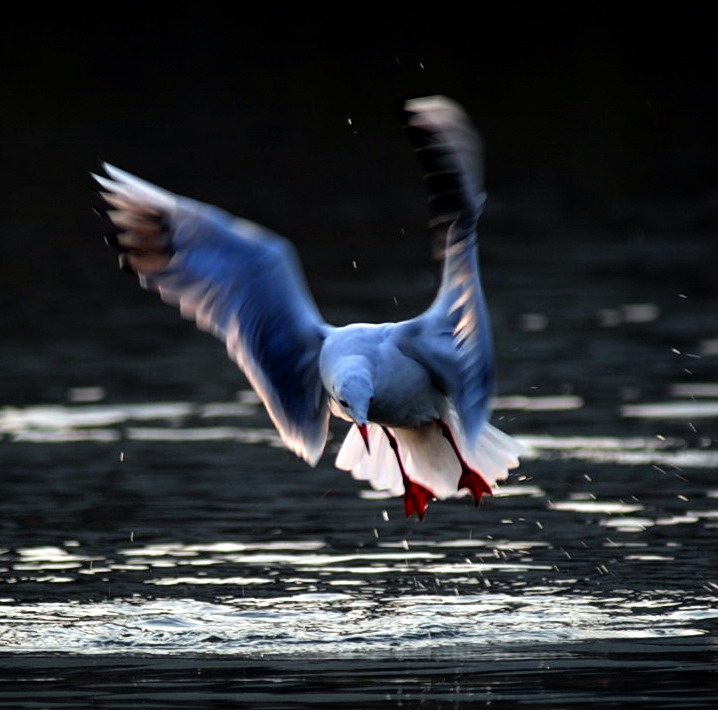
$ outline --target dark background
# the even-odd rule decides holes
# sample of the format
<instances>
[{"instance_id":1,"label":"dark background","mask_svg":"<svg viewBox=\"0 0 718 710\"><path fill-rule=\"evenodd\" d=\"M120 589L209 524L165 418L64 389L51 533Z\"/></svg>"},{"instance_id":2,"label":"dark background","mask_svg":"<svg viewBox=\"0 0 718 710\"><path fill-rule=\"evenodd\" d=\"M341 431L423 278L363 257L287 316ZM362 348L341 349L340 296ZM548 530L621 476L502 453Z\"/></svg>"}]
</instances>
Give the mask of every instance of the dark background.
<instances>
[{"instance_id":1,"label":"dark background","mask_svg":"<svg viewBox=\"0 0 718 710\"><path fill-rule=\"evenodd\" d=\"M332 294L321 286L326 267L349 288L369 273L350 266L353 259L367 270L400 258L410 270L431 257L424 237L424 194L419 171L395 114L398 99L418 93L443 92L465 105L485 135L490 201L483 228L526 240L525 257L551 248L556 233L570 229L592 249L594 238L621 240L646 238L666 220L685 237L683 272L691 267L691 230L713 230L718 212L714 25L707 14L691 4L674 12L640 4L503 3L392 3L382 12L351 5L332 11L307 5L236 6L226 12L168 10L164 16L133 7L39 14L20 8L17 19L5 25L2 43L2 209L0 213L0 270L3 337L51 341L70 324L87 335L104 323L106 310L125 303L162 308L153 296L129 285L101 240L104 226L93 213L89 173L106 160L177 192L211 202L276 229L296 242L320 306L331 309Z\"/></svg>"},{"instance_id":2,"label":"dark background","mask_svg":"<svg viewBox=\"0 0 718 710\"><path fill-rule=\"evenodd\" d=\"M715 21L694 3L512 3L387 3L370 11L360 4L228 5L223 13L204 5L89 5L83 10L15 5L6 9L0 39L0 475L0 562L5 659L0 659L0 707L51 705L174 707L246 700L254 706L384 707L414 701L433 708L492 702L492 707L601 705L708 706L715 693L715 418L668 413L665 420L622 415L625 404L677 403L671 385L718 382L715 273L718 203ZM524 493L485 499L478 511L465 500L432 504L424 522L403 519L400 499L365 500L359 483L332 467L342 423L317 470L272 444L272 425L259 406L249 416L201 419L203 403L225 403L246 385L221 346L118 270L103 238L88 175L105 160L161 185L266 224L295 241L320 308L331 323L412 315L434 294L437 273L426 232L422 175L394 112L402 96L441 91L465 105L486 138L489 202L481 223L481 261L495 339L499 395L580 395L578 409L497 410L494 422L512 435L536 435L549 444L512 476ZM154 585L153 578L199 577L201 569L172 550L227 541L252 542L247 560L220 555L208 578L267 577L267 585L201 584ZM119 414L108 442L88 437L106 426L76 425L78 386L101 389L100 415ZM648 526L608 527L590 503L639 503ZM141 420L130 405L169 401L194 407L189 417ZM164 568L129 569L126 551L168 545ZM319 540L336 563L306 563L293 542ZM54 426L22 424L34 404L58 404ZM290 659L276 664L257 657L259 636L271 625L270 647ZM470 610L484 596L495 603L464 624L451 599ZM83 569L60 569L53 563L64 546L82 559ZM622 315L627 304L648 304L657 314L634 322ZM240 430L248 440L214 439L207 432L222 423ZM403 549L431 554L404 565L381 555ZM232 604L227 623L204 624L218 601ZM482 584L466 564L495 561ZM208 439L165 440L196 426ZM376 635L392 638L392 660L382 658ZM423 655L442 636L450 657ZM526 328L524 314L543 315L546 329ZM360 604L345 616L345 601L320 601L337 593ZM454 572L432 571L437 550ZM184 662L171 654L207 654ZM159 610L147 601L155 597L169 601ZM561 448L578 436L581 448Z\"/></svg>"}]
</instances>

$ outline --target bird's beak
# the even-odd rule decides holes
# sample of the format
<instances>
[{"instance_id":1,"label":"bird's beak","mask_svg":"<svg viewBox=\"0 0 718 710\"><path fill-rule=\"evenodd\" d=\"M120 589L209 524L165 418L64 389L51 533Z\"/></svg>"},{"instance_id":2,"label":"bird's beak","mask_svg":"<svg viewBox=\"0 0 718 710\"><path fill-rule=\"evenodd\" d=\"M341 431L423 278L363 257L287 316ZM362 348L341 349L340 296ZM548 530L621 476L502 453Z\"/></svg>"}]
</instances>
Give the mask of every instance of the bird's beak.
<instances>
[{"instance_id":1,"label":"bird's beak","mask_svg":"<svg viewBox=\"0 0 718 710\"><path fill-rule=\"evenodd\" d=\"M367 424L365 423L360 425L358 423L357 425L365 445L368 454L371 454L370 448L368 431Z\"/></svg>"}]
</instances>

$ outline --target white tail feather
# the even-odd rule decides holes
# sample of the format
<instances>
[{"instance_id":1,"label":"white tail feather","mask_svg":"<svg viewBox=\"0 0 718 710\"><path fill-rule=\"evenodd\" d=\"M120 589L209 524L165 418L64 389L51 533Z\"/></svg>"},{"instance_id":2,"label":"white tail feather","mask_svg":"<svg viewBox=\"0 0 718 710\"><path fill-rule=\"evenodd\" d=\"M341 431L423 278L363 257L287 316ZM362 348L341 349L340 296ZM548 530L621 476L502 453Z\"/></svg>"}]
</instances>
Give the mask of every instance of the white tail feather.
<instances>
[{"instance_id":1,"label":"white tail feather","mask_svg":"<svg viewBox=\"0 0 718 710\"><path fill-rule=\"evenodd\" d=\"M439 426L433 422L422 427L411 429L389 429L397 441L406 474L413 481L429 489L439 499L463 496L467 491L458 489L461 466L452 446L442 434ZM404 494L404 487L400 470L388 438L378 424L368 424L368 431L371 454L367 453L364 443L356 427L350 429L338 453L335 464L338 469L350 471L355 479L367 481L374 489L387 491L394 496ZM508 472L519 465L519 456L527 453L525 447L512 437L487 423L484 427L473 449L467 446L453 413L448 414L448 423L460 452L467 464L479 473L492 488L508 477Z\"/></svg>"},{"instance_id":2,"label":"white tail feather","mask_svg":"<svg viewBox=\"0 0 718 710\"><path fill-rule=\"evenodd\" d=\"M457 496L461 466L450 444L442 434L438 425L432 422L421 427L412 429L397 429L391 430L397 440L407 476L414 482L430 490L439 500Z\"/></svg>"},{"instance_id":3,"label":"white tail feather","mask_svg":"<svg viewBox=\"0 0 718 710\"><path fill-rule=\"evenodd\" d=\"M369 423L367 428L371 455L367 453L366 448L358 429L354 425L348 432L337 456L335 464L338 469L350 471L355 479L368 481L374 489L387 491L396 496L403 494L404 488L400 471L393 451L386 436L379 425Z\"/></svg>"}]
</instances>

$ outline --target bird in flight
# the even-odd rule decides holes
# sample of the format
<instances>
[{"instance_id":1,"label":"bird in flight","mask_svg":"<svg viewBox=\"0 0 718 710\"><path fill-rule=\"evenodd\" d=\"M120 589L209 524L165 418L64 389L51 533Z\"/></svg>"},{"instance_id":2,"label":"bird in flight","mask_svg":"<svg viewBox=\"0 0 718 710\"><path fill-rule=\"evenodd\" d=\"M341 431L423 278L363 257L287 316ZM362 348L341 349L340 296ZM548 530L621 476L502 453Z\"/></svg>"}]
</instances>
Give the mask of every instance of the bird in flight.
<instances>
[{"instance_id":1,"label":"bird in flight","mask_svg":"<svg viewBox=\"0 0 718 710\"><path fill-rule=\"evenodd\" d=\"M219 338L257 393L287 448L315 467L326 446L331 414L352 423L334 464L375 488L403 498L405 515L423 517L429 502L470 494L476 504L516 467L524 450L519 442L489 423L494 385L491 328L480 281L476 226L485 202L481 138L463 108L446 96L436 95L405 100L399 113L422 167L429 200L429 226L441 246L441 283L432 305L410 320L378 324L355 323L337 328L324 321L308 289L292 244L266 228L217 208L162 189L104 162L104 175L92 175L106 204L104 212L116 229L105 239L120 252L121 266L137 273L141 287L158 292L163 300L179 307L181 314Z\"/></svg>"}]
</instances>

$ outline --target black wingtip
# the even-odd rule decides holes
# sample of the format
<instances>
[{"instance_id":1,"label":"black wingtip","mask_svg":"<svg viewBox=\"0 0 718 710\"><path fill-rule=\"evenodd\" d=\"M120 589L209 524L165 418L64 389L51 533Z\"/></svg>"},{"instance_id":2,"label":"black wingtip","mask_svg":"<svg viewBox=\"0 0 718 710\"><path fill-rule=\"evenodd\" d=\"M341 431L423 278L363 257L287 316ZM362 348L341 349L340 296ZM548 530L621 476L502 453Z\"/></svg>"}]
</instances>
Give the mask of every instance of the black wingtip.
<instances>
[{"instance_id":1,"label":"black wingtip","mask_svg":"<svg viewBox=\"0 0 718 710\"><path fill-rule=\"evenodd\" d=\"M105 221L111 221L108 216L109 208L97 207L92 207L92 211L99 217Z\"/></svg>"},{"instance_id":2,"label":"black wingtip","mask_svg":"<svg viewBox=\"0 0 718 710\"><path fill-rule=\"evenodd\" d=\"M109 233L104 235L104 240L107 245L116 251L122 254L128 250L121 245L120 246L118 239L118 233Z\"/></svg>"},{"instance_id":3,"label":"black wingtip","mask_svg":"<svg viewBox=\"0 0 718 710\"><path fill-rule=\"evenodd\" d=\"M97 178L100 177L104 177L108 174L105 168L106 163L102 160L97 160L99 169L89 171L89 174L93 182L92 184L96 186L99 184Z\"/></svg>"},{"instance_id":4,"label":"black wingtip","mask_svg":"<svg viewBox=\"0 0 718 710\"><path fill-rule=\"evenodd\" d=\"M131 274L135 273L129 262L128 255L125 253L121 253L118 258L119 269L123 272Z\"/></svg>"}]
</instances>

